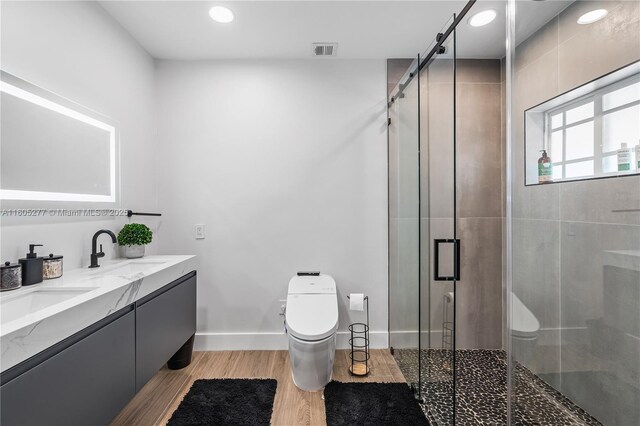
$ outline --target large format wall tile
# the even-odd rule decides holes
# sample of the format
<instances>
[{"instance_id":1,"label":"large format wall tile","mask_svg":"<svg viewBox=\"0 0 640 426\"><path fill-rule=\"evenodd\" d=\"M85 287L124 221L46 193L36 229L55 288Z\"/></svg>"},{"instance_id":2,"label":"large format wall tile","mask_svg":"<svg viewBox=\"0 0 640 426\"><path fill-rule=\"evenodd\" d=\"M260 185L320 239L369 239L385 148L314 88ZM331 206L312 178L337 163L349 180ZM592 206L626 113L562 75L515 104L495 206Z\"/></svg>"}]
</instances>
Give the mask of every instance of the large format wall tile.
<instances>
[{"instance_id":1,"label":"large format wall tile","mask_svg":"<svg viewBox=\"0 0 640 426\"><path fill-rule=\"evenodd\" d=\"M494 59L458 59L456 63L456 81L458 84L463 83L501 83L500 64L500 60ZM464 102L464 98L458 98L463 102Z\"/></svg>"},{"instance_id":2,"label":"large format wall tile","mask_svg":"<svg viewBox=\"0 0 640 426\"><path fill-rule=\"evenodd\" d=\"M520 219L555 220L559 220L559 201L560 185L542 185L526 186L521 182L513 182L513 217Z\"/></svg>"},{"instance_id":3,"label":"large format wall tile","mask_svg":"<svg viewBox=\"0 0 640 426\"><path fill-rule=\"evenodd\" d=\"M513 276L512 291L539 321L541 329L538 333L536 347L532 350L525 344L521 350L516 349L516 356L522 356L517 359L535 373L560 371L560 289L560 252L559 225L557 221L518 219L513 219ZM520 343L517 339L511 339L515 349Z\"/></svg>"},{"instance_id":4,"label":"large format wall tile","mask_svg":"<svg viewBox=\"0 0 640 426\"><path fill-rule=\"evenodd\" d=\"M466 306L475 303L468 298L477 298L477 291L482 291L482 302L467 316L459 317L458 328L465 347L481 347L500 348L502 340L501 307L502 303L501 286L502 267L501 238L502 149L501 144L501 86L500 60L465 60L458 63L457 76L460 89L458 93L458 216L492 217L483 228L478 221L458 226L458 232L463 232L470 245L462 263L474 278L470 293L462 296ZM452 282L433 282L433 238L453 238L454 173L453 138L453 64L451 60L438 60L420 74L421 98L420 214L421 218L420 264L421 294L423 306L422 326L425 338L428 330L432 330L433 345L440 346L445 293L453 291ZM414 92L407 89L405 97L392 106L392 121L398 112L397 129L390 129L390 173L398 175L390 180L390 200L395 200L398 205L390 207L390 214L404 218L399 223L394 220L390 224L390 236L397 236L398 241L391 242L390 250L391 262L399 264L391 267L392 278L400 288L394 288L391 299L400 299L391 309L412 309L410 300L414 290L413 266L408 252L403 256L402 251L411 240L403 231L416 210L415 180L416 176L414 140L416 127L412 109ZM392 330L411 326L413 312L407 322L393 314ZM480 261L473 259L480 246L472 242L481 240L490 243L481 253L485 257ZM454 263L443 246L443 265Z\"/></svg>"},{"instance_id":5,"label":"large format wall tile","mask_svg":"<svg viewBox=\"0 0 640 426\"><path fill-rule=\"evenodd\" d=\"M458 235L461 241L461 279L456 284L456 294L457 330L456 343L458 348L501 348L502 342L502 330L501 326L502 316L502 236L501 232L502 224L501 218L463 218L458 220Z\"/></svg>"},{"instance_id":6,"label":"large format wall tile","mask_svg":"<svg viewBox=\"0 0 640 426\"><path fill-rule=\"evenodd\" d=\"M514 69L518 71L530 64L557 47L558 18L556 17L551 20L539 30L524 41L516 40L517 47L514 64ZM525 17L518 14L516 8L516 28L520 25L524 25Z\"/></svg>"},{"instance_id":7,"label":"large format wall tile","mask_svg":"<svg viewBox=\"0 0 640 426\"><path fill-rule=\"evenodd\" d=\"M599 239L600 225L595 224L572 222L561 222L560 228L561 248L561 323L564 328L585 327L585 321L599 318L603 316L602 254L603 248Z\"/></svg>"},{"instance_id":8,"label":"large format wall tile","mask_svg":"<svg viewBox=\"0 0 640 426\"><path fill-rule=\"evenodd\" d=\"M543 220L513 219L513 283L512 290L537 318L543 328L558 328L560 324L560 247L559 222Z\"/></svg>"},{"instance_id":9,"label":"large format wall tile","mask_svg":"<svg viewBox=\"0 0 640 426\"><path fill-rule=\"evenodd\" d=\"M446 239L453 238L454 232L454 223L452 218L434 218L422 220L423 229L428 233L428 237L423 239L423 248L422 261L423 267L421 279L421 289L423 300L428 300L428 309L423 310L421 320L424 330L428 330L437 331L434 334L434 342L439 348L443 319L445 306L444 299L444 295L449 292L453 292L453 284L449 281L434 281L434 258L433 243L434 239ZM441 275L450 274L452 270L453 263L453 259L450 252L447 252L446 248L443 244L442 248L440 265L444 268L447 264L452 267L447 271L441 271ZM458 323L459 327L467 327L467 324Z\"/></svg>"},{"instance_id":10,"label":"large format wall tile","mask_svg":"<svg viewBox=\"0 0 640 426\"><path fill-rule=\"evenodd\" d=\"M513 107L514 142L512 155L513 191L513 291L540 321L541 327L536 348L525 364L535 372L579 372L579 375L556 375L562 379L552 384L569 396L584 393L584 387L598 388L614 395L612 401L622 401L626 395L615 395L622 387L611 379L635 385L639 377L640 343L628 324L640 324L636 316L640 299L631 289L640 286L640 275L617 271L605 273L606 253L612 250L640 250L640 213L614 211L640 208L640 177L628 177L524 187L524 113L526 109L553 98L566 91L640 59L640 3L636 1L576 1L518 47L516 55ZM605 19L589 25L578 25L576 21L584 12L605 7L610 13ZM609 402L599 400L581 407L594 412ZM618 272L625 284L616 290L616 276ZM621 407L609 407L609 412L622 413ZM520 25L526 25L526 16L517 16ZM638 422L613 421L609 424L634 424ZM604 381L593 381L595 376L606 377ZM627 285L635 279L636 287Z\"/></svg>"},{"instance_id":11,"label":"large format wall tile","mask_svg":"<svg viewBox=\"0 0 640 426\"><path fill-rule=\"evenodd\" d=\"M640 225L640 176L628 176L621 178L602 179L568 182L558 185L560 190L560 220L571 221L594 222L618 224Z\"/></svg>"},{"instance_id":12,"label":"large format wall tile","mask_svg":"<svg viewBox=\"0 0 640 426\"><path fill-rule=\"evenodd\" d=\"M443 59L436 56L426 69L429 75L429 83L432 84L443 84L441 83L449 84L453 83L454 69L454 64L452 59ZM424 74L424 68L423 71Z\"/></svg>"},{"instance_id":13,"label":"large format wall tile","mask_svg":"<svg viewBox=\"0 0 640 426\"><path fill-rule=\"evenodd\" d=\"M514 85L514 105L516 114L523 114L525 110L554 97L558 94L558 51L556 46L544 54L521 69L516 71Z\"/></svg>"},{"instance_id":14,"label":"large format wall tile","mask_svg":"<svg viewBox=\"0 0 640 426\"><path fill-rule=\"evenodd\" d=\"M513 217L550 220L558 219L559 210L558 205L558 196L559 190L557 185L535 186L524 187L525 142L524 133L524 113L526 109L555 96L557 92L557 49L552 49L516 73L514 88L514 108L515 112L512 118L514 124L513 165Z\"/></svg>"},{"instance_id":15,"label":"large format wall tile","mask_svg":"<svg viewBox=\"0 0 640 426\"><path fill-rule=\"evenodd\" d=\"M640 301L638 294L617 288L616 283L604 279L604 268L609 262L610 252L626 251L640 252L640 226L597 223L571 222L563 222L561 226L562 247L561 252L562 273L561 277L563 325L570 327L585 326L585 321L605 316L606 301L614 292L618 301L612 310L621 315L628 303L635 306L635 311L640 312L638 305ZM631 321L623 321L616 325L625 331L640 337L640 324L637 317Z\"/></svg>"},{"instance_id":16,"label":"large format wall tile","mask_svg":"<svg viewBox=\"0 0 640 426\"><path fill-rule=\"evenodd\" d=\"M454 185L453 164L454 160L453 151L453 85L445 83L439 84L429 84L427 97L428 103L422 103L422 121L426 123L426 131L421 132L422 142L422 155L427 154L429 161L429 167L428 174L422 174L422 198L429 197L429 210L422 213L422 217L445 218L453 217L453 192ZM426 135L428 139L424 139L422 135Z\"/></svg>"},{"instance_id":17,"label":"large format wall tile","mask_svg":"<svg viewBox=\"0 0 640 426\"><path fill-rule=\"evenodd\" d=\"M456 181L458 208L458 217L501 217L501 212L501 106L501 84L470 84L462 83L457 85L457 94L459 101L457 107L457 126L456 130L457 158ZM497 74L498 66L491 69Z\"/></svg>"},{"instance_id":18,"label":"large format wall tile","mask_svg":"<svg viewBox=\"0 0 640 426\"><path fill-rule=\"evenodd\" d=\"M611 251L631 251L640 252L640 226L597 223L563 222L561 226L561 309L562 339L561 362L564 379L560 390L567 395L581 395L581 406L607 424L637 424L640 419L640 412L636 403L631 403L633 393L627 393L631 386L636 386L640 378L640 309L640 271L622 267L613 259ZM585 387L602 390L599 392L591 392L585 395L581 391Z\"/></svg>"}]
</instances>

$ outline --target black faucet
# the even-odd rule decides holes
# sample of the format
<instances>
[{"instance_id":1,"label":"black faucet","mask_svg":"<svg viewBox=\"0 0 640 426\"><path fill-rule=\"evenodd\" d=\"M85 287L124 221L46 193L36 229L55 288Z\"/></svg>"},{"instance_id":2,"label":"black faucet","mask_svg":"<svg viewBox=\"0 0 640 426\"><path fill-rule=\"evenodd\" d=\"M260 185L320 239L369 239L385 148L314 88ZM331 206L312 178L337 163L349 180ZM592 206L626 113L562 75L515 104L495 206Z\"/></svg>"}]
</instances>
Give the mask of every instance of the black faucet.
<instances>
[{"instance_id":1,"label":"black faucet","mask_svg":"<svg viewBox=\"0 0 640 426\"><path fill-rule=\"evenodd\" d=\"M110 235L113 243L115 244L118 241L115 235L112 231L103 229L96 232L93 237L92 242L91 265L90 264L89 268L96 268L100 266L98 263L98 258L104 257L105 253L102 250L102 244L100 244L100 252L97 252L97 238L102 234L106 234Z\"/></svg>"}]
</instances>

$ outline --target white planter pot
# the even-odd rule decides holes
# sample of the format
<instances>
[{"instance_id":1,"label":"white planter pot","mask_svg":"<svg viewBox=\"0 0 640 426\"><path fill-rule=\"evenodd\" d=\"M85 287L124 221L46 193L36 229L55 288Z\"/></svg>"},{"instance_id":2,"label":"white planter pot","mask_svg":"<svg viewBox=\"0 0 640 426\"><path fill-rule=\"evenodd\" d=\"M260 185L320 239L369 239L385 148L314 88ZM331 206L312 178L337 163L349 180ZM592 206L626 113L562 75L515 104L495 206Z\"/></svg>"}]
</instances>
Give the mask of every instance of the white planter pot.
<instances>
[{"instance_id":1,"label":"white planter pot","mask_svg":"<svg viewBox=\"0 0 640 426\"><path fill-rule=\"evenodd\" d=\"M124 257L131 259L140 258L144 256L145 252L145 245L132 245L130 246L123 246L122 248Z\"/></svg>"}]
</instances>

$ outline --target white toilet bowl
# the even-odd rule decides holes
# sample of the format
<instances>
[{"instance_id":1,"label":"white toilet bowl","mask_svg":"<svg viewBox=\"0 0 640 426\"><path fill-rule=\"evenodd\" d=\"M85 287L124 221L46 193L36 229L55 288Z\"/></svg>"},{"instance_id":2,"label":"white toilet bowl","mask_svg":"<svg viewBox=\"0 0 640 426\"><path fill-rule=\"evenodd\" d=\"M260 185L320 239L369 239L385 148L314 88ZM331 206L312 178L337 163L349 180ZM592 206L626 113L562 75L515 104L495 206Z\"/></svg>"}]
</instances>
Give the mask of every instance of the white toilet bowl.
<instances>
[{"instance_id":1,"label":"white toilet bowl","mask_svg":"<svg viewBox=\"0 0 640 426\"><path fill-rule=\"evenodd\" d=\"M540 324L538 320L535 316L514 293L511 293L512 297L511 302L512 317L511 326L511 333L514 356L517 361L526 365L531 361L538 337L538 333L540 328Z\"/></svg>"},{"instance_id":2,"label":"white toilet bowl","mask_svg":"<svg viewBox=\"0 0 640 426\"><path fill-rule=\"evenodd\" d=\"M295 276L289 281L285 318L285 323L289 344L289 354L294 383L299 388L306 391L314 391L321 390L331 379L336 347L336 332L338 325L338 307L335 281L327 274L317 276Z\"/></svg>"}]
</instances>

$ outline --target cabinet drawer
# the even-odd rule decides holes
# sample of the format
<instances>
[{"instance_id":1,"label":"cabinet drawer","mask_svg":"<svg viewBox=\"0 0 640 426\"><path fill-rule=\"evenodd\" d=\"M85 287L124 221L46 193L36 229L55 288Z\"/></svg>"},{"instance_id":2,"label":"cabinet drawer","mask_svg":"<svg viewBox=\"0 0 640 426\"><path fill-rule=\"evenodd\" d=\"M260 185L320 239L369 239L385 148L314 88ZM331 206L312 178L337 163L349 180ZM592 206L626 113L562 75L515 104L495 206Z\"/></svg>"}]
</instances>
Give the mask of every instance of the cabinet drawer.
<instances>
[{"instance_id":1,"label":"cabinet drawer","mask_svg":"<svg viewBox=\"0 0 640 426\"><path fill-rule=\"evenodd\" d=\"M136 390L141 389L146 383L174 354L195 332L196 326L196 277L194 273L167 286L168 290L155 294L136 303Z\"/></svg>"},{"instance_id":2,"label":"cabinet drawer","mask_svg":"<svg viewBox=\"0 0 640 426\"><path fill-rule=\"evenodd\" d=\"M3 385L0 390L1 422L3 426L22 425L107 425L119 412L135 394L135 314L131 307L129 312L111 322Z\"/></svg>"}]
</instances>

